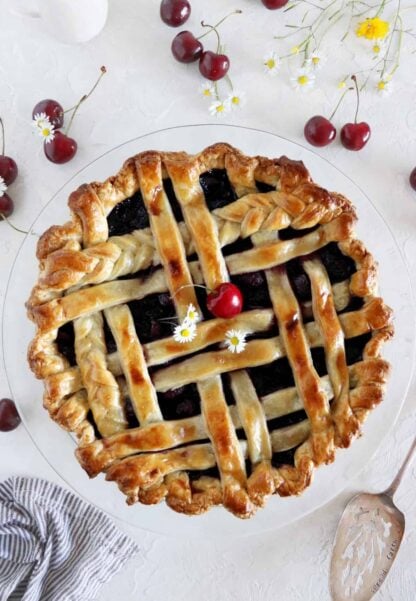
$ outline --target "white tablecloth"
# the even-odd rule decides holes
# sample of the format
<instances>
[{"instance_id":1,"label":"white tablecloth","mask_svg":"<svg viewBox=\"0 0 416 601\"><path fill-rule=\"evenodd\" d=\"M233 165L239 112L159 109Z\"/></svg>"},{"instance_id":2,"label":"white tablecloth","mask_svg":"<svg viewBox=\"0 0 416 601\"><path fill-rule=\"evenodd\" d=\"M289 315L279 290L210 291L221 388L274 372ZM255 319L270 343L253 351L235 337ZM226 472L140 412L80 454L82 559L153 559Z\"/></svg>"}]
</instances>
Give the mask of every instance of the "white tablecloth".
<instances>
[{"instance_id":1,"label":"white tablecloth","mask_svg":"<svg viewBox=\"0 0 416 601\"><path fill-rule=\"evenodd\" d=\"M39 22L18 17L9 10L22 2L15 0L0 0L0 113L6 124L7 152L17 160L21 175L10 191L17 205L12 220L21 227L28 226L48 199L74 172L108 149L137 135L172 125L212 121L196 91L201 82L196 66L185 66L174 63L168 46L175 31L162 25L158 16L159 1L120 0L111 4L108 24L102 35L84 46L68 47L43 34ZM410 444L416 419L415 388L413 383L401 417L370 464L363 456L363 471L336 500L290 527L238 541L216 542L182 542L147 533L134 534L142 546L142 556L106 586L100 601L117 599L149 601L237 600L270 601L328 601L327 581L329 558L334 529L345 501L357 490L380 490L388 484ZM309 95L295 94L284 77L270 80L262 73L261 61L264 54L278 45L272 38L282 13L266 11L257 0L194 2L194 13L186 27L198 31L198 23L203 17L209 22L218 20L226 11L238 7L244 10L242 17L232 17L221 32L232 60L232 76L235 86L247 92L247 106L239 113L233 113L225 122L262 128L302 143L303 122L315 113L329 113L337 96L336 83L339 76L334 45L327 64L326 87L319 87ZM416 193L408 186L408 174L416 164L416 89L413 82L414 65L406 57L397 78L394 94L382 100L368 94L363 101L361 115L372 123L373 137L365 150L357 154L346 151L337 143L319 152L356 181L368 193L390 225L409 264L414 284L416 280ZM33 105L44 97L56 97L67 108L89 87L103 63L110 70L93 98L82 108L72 130L79 142L77 158L62 167L47 162L37 138L31 136L30 117ZM416 465L409 473L396 498L407 519L407 532L395 566L377 599L387 601L414 601L416 586ZM17 431L0 435L0 480L12 474L34 475L62 483L36 449L22 425ZM0 301L4 298L6 279L22 237L0 222ZM337 122L352 120L354 101L352 94L340 110ZM2 366L0 370L0 397L9 395ZM410 19L416 25L415 12Z\"/></svg>"}]
</instances>

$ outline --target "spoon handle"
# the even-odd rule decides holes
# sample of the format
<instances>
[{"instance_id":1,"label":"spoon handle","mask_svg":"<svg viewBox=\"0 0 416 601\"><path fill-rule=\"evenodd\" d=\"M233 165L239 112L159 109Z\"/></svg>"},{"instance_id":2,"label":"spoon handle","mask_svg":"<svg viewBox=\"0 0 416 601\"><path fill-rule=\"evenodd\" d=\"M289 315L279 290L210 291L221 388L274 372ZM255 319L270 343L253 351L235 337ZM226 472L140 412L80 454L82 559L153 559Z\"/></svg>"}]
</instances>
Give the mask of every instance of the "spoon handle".
<instances>
[{"instance_id":1,"label":"spoon handle","mask_svg":"<svg viewBox=\"0 0 416 601\"><path fill-rule=\"evenodd\" d=\"M411 462L414 456L416 449L416 436L407 454L405 459L396 476L389 487L383 492L392 498L397 490L401 482L405 472L407 468Z\"/></svg>"}]
</instances>

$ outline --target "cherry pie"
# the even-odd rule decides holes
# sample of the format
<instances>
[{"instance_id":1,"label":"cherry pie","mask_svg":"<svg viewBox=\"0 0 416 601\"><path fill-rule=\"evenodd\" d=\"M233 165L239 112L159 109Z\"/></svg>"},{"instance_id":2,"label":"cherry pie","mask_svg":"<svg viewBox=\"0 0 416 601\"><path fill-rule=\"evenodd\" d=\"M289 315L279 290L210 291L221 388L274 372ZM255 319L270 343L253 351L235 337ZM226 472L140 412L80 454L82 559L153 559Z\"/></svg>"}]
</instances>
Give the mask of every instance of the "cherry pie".
<instances>
[{"instance_id":1,"label":"cherry pie","mask_svg":"<svg viewBox=\"0 0 416 601\"><path fill-rule=\"evenodd\" d=\"M103 182L84 185L70 195L71 220L64 225L51 227L40 239L37 252L41 274L26 306L38 330L28 352L31 369L45 384L44 404L53 420L78 437L77 459L92 478L103 471L127 496L127 502L153 504L165 499L172 509L188 514L199 514L220 503L238 517L247 518L273 494L298 495L310 484L315 466L333 462L336 447L348 447L366 416L381 400L390 365L379 356L382 344L392 336L391 311L377 295L377 272L374 258L354 236L355 212L350 202L340 194L328 192L314 183L302 163L283 158L248 157L225 143L216 144L193 156L180 152L145 152L128 159L117 175ZM214 317L207 309L207 290L214 290L227 281L236 285L243 295L242 311L230 318ZM185 319L190 304L201 317L190 340L184 342L173 337L174 327ZM246 344L235 353L223 343L229 330L243 333Z\"/></svg>"}]
</instances>

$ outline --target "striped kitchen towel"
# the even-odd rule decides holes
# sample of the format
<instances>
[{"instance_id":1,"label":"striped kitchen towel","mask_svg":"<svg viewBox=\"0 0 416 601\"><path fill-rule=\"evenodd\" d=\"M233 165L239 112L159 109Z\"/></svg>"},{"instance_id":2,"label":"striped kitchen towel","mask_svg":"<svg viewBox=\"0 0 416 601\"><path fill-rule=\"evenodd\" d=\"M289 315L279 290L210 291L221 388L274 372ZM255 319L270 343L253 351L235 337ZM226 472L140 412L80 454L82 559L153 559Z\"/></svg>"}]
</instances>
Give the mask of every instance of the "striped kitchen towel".
<instances>
[{"instance_id":1,"label":"striped kitchen towel","mask_svg":"<svg viewBox=\"0 0 416 601\"><path fill-rule=\"evenodd\" d=\"M126 561L138 552L138 546L127 536L103 513L67 490L44 480L19 477L12 477L0 484L0 601L95 601L100 587L122 568Z\"/></svg>"}]
</instances>

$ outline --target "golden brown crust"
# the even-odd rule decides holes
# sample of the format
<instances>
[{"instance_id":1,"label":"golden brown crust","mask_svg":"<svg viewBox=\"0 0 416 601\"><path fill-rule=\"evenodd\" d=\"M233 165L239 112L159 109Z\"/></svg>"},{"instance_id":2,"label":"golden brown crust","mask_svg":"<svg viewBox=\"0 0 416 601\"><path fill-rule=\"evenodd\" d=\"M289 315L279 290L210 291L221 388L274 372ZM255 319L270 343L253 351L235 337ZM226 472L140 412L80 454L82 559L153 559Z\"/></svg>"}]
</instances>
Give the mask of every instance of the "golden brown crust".
<instances>
[{"instance_id":1,"label":"golden brown crust","mask_svg":"<svg viewBox=\"0 0 416 601\"><path fill-rule=\"evenodd\" d=\"M102 471L126 493L128 503L154 504L164 499L175 511L196 516L221 503L240 518L249 517L271 494L298 495L311 483L315 466L333 460L335 448L348 446L370 410L381 401L390 366L379 356L383 343L392 337L391 311L377 296L377 265L365 246L354 237L355 209L345 197L316 186L303 163L285 158L248 157L227 144L217 143L193 157L183 152L144 152L126 161L119 173L102 183L84 184L69 197L72 220L62 226L53 226L40 238L37 250L41 273L26 307L38 330L28 352L30 367L45 383L44 404L53 420L79 437L78 460L92 478ZM214 287L234 275L265 269L273 308L248 310L231 320L214 319L198 325L199 336L187 346L168 338L142 345L136 335L127 302L150 294L169 291L174 297L177 315L182 318L190 301L198 307L193 287L177 289L194 282ZM202 415L175 421L163 421L155 393L190 382L196 382L202 401ZM107 217L114 207L140 190L150 218L150 228L108 238ZM287 357L295 375L295 386L259 398L245 369L281 358ZM225 169L238 199L209 213L198 176L212 169ZM324 266L314 253L331 242L354 261L356 270L349 279L331 286ZM279 337L251 340L243 353L234 355L223 349L204 351L208 346L221 343L228 328L244 329L254 334L267 331L276 317L279 324ZM289 260L304 257L304 266L312 285L312 301L299 303L292 291L284 265ZM57 329L69 321L75 322L78 367L72 367L56 348ZM343 340L370 333L360 361L347 367ZM305 408L308 420L269 432L267 422ZM170 177L185 220L180 224L175 222L161 180ZM310 348L324 347L328 376L318 377L310 356ZM251 237L254 248L224 257L221 249L241 238ZM128 394L141 427L127 430L123 408L124 397ZM106 356L102 312L106 315L119 351ZM237 405L226 405L219 374L231 371L231 386ZM294 465L272 466L272 454L294 450ZM280 241L276 233L288 227L296 229L316 228L302 236ZM192 479L187 470L199 472L219 467L219 477L204 475ZM152 267L154 273L146 278L118 279ZM363 298L363 308L343 312L353 297ZM103 438L97 438L88 416L91 410ZM257 181L275 188L268 192L258 192ZM236 429L243 429L247 441L237 439ZM182 361L171 367L162 364L181 357ZM187 262L187 257L197 252L198 261ZM251 473L247 478L245 460L251 463Z\"/></svg>"}]
</instances>

